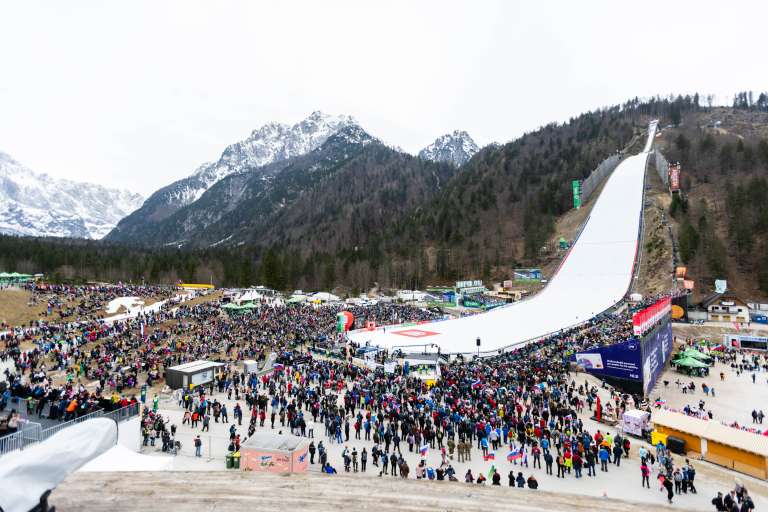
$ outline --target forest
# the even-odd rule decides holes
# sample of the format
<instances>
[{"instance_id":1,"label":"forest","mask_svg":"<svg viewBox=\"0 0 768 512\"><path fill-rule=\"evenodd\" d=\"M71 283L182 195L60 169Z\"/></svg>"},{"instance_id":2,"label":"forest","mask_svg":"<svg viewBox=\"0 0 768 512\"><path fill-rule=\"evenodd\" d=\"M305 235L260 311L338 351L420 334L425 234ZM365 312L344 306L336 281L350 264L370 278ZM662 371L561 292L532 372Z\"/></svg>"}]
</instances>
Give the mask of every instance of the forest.
<instances>
[{"instance_id":1,"label":"forest","mask_svg":"<svg viewBox=\"0 0 768 512\"><path fill-rule=\"evenodd\" d=\"M142 244L126 245L102 241L0 237L0 271L44 272L53 280L92 281L210 282L221 287L261 284L284 290L345 288L354 293L374 287L418 288L464 278L507 279L515 266L537 264L553 233L555 221L572 207L571 180L583 179L607 157L622 149L633 154L649 120L659 118L665 129L665 156L683 164L683 194L672 202L669 213L679 224L677 235L681 257L703 280L738 272L756 273L760 288L768 293L768 252L763 241L768 230L768 212L763 206L768 198L768 95L736 94L732 108L717 107L698 95L633 100L533 130L506 144L486 146L459 170L421 163L416 158L374 143L358 155L328 169L321 179L291 180L291 206L248 235L239 246L183 248ZM237 229L247 233L250 219L237 218Z\"/></svg>"}]
</instances>

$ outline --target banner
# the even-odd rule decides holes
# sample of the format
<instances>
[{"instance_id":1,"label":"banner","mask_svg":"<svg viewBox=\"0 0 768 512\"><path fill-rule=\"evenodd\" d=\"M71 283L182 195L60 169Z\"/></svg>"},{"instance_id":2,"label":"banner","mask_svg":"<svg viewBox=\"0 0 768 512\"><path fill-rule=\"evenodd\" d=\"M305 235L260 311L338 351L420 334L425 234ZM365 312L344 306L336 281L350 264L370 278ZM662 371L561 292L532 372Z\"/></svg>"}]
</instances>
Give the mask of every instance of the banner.
<instances>
[{"instance_id":1,"label":"banner","mask_svg":"<svg viewBox=\"0 0 768 512\"><path fill-rule=\"evenodd\" d=\"M575 354L574 359L580 365L584 367L587 372L598 376L609 377L637 381L641 381L641 355L640 342L634 338L628 341L607 346L599 347Z\"/></svg>"},{"instance_id":2,"label":"banner","mask_svg":"<svg viewBox=\"0 0 768 512\"><path fill-rule=\"evenodd\" d=\"M573 204L575 209L579 209L581 205L581 180L572 180L573 196Z\"/></svg>"},{"instance_id":3,"label":"banner","mask_svg":"<svg viewBox=\"0 0 768 512\"><path fill-rule=\"evenodd\" d=\"M653 330L643 338L642 343L643 365L643 390L646 395L652 389L663 370L666 362L669 358L673 348L673 344L671 322L668 321Z\"/></svg>"},{"instance_id":4,"label":"banner","mask_svg":"<svg viewBox=\"0 0 768 512\"><path fill-rule=\"evenodd\" d=\"M726 292L727 288L727 281L725 280L721 280L717 279L719 280L715 280L715 289L716 293L718 293L722 294Z\"/></svg>"},{"instance_id":5,"label":"banner","mask_svg":"<svg viewBox=\"0 0 768 512\"><path fill-rule=\"evenodd\" d=\"M671 316L674 321L681 322L688 322L688 295L680 295L673 298L672 299Z\"/></svg>"},{"instance_id":6,"label":"banner","mask_svg":"<svg viewBox=\"0 0 768 512\"><path fill-rule=\"evenodd\" d=\"M665 297L652 305L634 314L632 319L633 325L633 331L636 336L641 336L649 330L665 316L671 313L671 298Z\"/></svg>"},{"instance_id":7,"label":"banner","mask_svg":"<svg viewBox=\"0 0 768 512\"><path fill-rule=\"evenodd\" d=\"M671 192L680 191L680 164L675 164L669 166L669 188Z\"/></svg>"}]
</instances>

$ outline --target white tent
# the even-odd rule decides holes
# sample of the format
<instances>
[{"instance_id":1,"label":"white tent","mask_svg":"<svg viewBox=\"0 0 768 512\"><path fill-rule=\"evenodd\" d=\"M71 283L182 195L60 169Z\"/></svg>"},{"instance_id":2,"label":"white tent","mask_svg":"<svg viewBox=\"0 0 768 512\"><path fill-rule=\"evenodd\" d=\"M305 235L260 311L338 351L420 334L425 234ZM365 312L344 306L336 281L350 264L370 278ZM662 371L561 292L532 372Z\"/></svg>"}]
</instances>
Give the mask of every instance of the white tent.
<instances>
[{"instance_id":1,"label":"white tent","mask_svg":"<svg viewBox=\"0 0 768 512\"><path fill-rule=\"evenodd\" d=\"M340 301L340 298L337 296L327 292L317 292L311 296L312 300L316 301L327 302L335 302Z\"/></svg>"}]
</instances>

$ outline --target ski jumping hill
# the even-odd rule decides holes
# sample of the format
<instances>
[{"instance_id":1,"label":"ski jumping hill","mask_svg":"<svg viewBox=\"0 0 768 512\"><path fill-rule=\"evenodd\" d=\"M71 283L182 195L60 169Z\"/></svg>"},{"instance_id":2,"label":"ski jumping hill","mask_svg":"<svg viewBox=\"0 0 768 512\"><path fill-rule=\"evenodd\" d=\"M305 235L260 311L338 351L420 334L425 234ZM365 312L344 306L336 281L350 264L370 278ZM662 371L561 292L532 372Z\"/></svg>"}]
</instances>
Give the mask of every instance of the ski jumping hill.
<instances>
[{"instance_id":1,"label":"ski jumping hill","mask_svg":"<svg viewBox=\"0 0 768 512\"><path fill-rule=\"evenodd\" d=\"M482 314L412 327L379 328L373 331L360 330L351 332L350 339L362 345L366 344L405 351L439 350L443 354L456 353L474 354L477 350L476 339L481 339L480 352L492 355L502 349L528 342L582 323L609 309L623 300L632 282L639 240L644 194L644 179L647 159L652 148L658 123L654 120L649 126L646 144L642 152L621 162L609 178L596 202L582 231L555 275L540 293L526 300Z\"/></svg>"}]
</instances>

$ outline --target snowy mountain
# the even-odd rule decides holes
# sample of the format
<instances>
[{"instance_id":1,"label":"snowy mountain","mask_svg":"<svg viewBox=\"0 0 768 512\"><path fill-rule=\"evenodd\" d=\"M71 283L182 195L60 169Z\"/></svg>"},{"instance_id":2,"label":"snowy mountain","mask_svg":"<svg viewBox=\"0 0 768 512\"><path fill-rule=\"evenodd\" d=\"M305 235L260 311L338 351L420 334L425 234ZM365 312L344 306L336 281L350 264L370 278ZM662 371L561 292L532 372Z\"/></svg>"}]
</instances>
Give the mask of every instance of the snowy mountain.
<instances>
[{"instance_id":1,"label":"snowy mountain","mask_svg":"<svg viewBox=\"0 0 768 512\"><path fill-rule=\"evenodd\" d=\"M207 247L232 246L247 241L273 239L273 233L286 234L288 220L297 214L302 223L312 217L309 213L312 208L328 206L331 211L339 207L331 205L333 198L348 201L350 179L345 181L338 177L346 172L357 174L357 179L370 182L362 176L371 164L365 159L358 160L373 146L384 147L379 140L374 138L357 125L350 125L333 134L319 147L307 153L249 171L232 174L222 179L205 191L200 198L160 221L145 224L131 234L131 241L139 240L145 245L203 246ZM309 195L323 187L331 188L309 200ZM387 149L384 153L407 157ZM310 229L315 223L309 222Z\"/></svg>"},{"instance_id":2,"label":"snowy mountain","mask_svg":"<svg viewBox=\"0 0 768 512\"><path fill-rule=\"evenodd\" d=\"M140 195L123 190L109 189L99 185L56 179L44 174L36 173L20 164L4 153L0 152L0 233L24 236L47 236L102 239L116 224L119 220L141 206L143 199Z\"/></svg>"},{"instance_id":3,"label":"snowy mountain","mask_svg":"<svg viewBox=\"0 0 768 512\"><path fill-rule=\"evenodd\" d=\"M155 192L140 209L121 221L116 229L107 238L115 240L124 240L130 238L133 234L142 230L147 223L159 222L167 218L181 208L194 202L216 183L229 176L243 172L261 168L265 174L276 171L274 164L306 154L319 147L332 135L347 126L357 126L356 120L349 116L333 116L317 111L305 119L293 125L278 123L269 123L253 131L249 137L244 140L228 146L223 152L218 161L204 164L197 169L191 176L175 182Z\"/></svg>"},{"instance_id":4,"label":"snowy mountain","mask_svg":"<svg viewBox=\"0 0 768 512\"><path fill-rule=\"evenodd\" d=\"M474 154L478 152L479 148L467 132L458 130L450 134L446 134L438 138L431 144L419 152L418 156L423 159L439 162L446 162L451 163L459 167L468 161Z\"/></svg>"}]
</instances>

